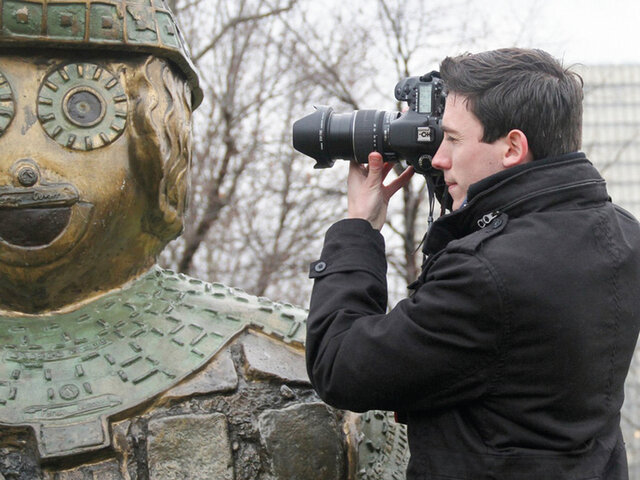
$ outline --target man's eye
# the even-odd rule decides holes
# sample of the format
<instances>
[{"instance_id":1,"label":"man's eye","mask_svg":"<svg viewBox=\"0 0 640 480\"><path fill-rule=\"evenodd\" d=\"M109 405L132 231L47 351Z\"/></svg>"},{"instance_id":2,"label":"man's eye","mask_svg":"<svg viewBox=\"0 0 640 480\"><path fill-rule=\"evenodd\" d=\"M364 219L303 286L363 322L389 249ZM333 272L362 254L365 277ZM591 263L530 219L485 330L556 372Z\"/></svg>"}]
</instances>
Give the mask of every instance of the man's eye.
<instances>
[{"instance_id":1,"label":"man's eye","mask_svg":"<svg viewBox=\"0 0 640 480\"><path fill-rule=\"evenodd\" d=\"M97 65L88 63L75 63L65 65L47 76L41 86L38 99L38 119L49 136L60 144L70 149L87 151L105 146L116 140L125 129L128 109L128 100L123 88L117 78L106 69Z\"/></svg>"},{"instance_id":2,"label":"man's eye","mask_svg":"<svg viewBox=\"0 0 640 480\"><path fill-rule=\"evenodd\" d=\"M10 84L4 75L0 71L0 136L2 136L10 124L13 119L15 112L14 96Z\"/></svg>"},{"instance_id":3,"label":"man's eye","mask_svg":"<svg viewBox=\"0 0 640 480\"><path fill-rule=\"evenodd\" d=\"M458 140L458 138L448 134L446 135L445 136L445 140L448 142L452 143L456 143Z\"/></svg>"}]
</instances>

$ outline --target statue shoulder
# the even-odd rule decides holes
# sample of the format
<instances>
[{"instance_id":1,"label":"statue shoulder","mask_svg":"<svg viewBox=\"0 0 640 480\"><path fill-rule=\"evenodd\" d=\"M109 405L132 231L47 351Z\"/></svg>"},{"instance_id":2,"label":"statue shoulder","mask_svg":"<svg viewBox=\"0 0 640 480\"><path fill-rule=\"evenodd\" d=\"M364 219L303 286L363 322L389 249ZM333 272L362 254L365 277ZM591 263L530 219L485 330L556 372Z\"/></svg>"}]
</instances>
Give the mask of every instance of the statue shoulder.
<instances>
[{"instance_id":1,"label":"statue shoulder","mask_svg":"<svg viewBox=\"0 0 640 480\"><path fill-rule=\"evenodd\" d=\"M192 309L193 313L203 312L235 321L240 325L257 329L270 336L288 343L304 346L306 331L307 310L291 304L276 302L266 298L252 295L238 288L230 287L220 283L211 283L182 274L156 267L153 273L162 289L178 295L180 304Z\"/></svg>"},{"instance_id":2,"label":"statue shoulder","mask_svg":"<svg viewBox=\"0 0 640 480\"><path fill-rule=\"evenodd\" d=\"M290 304L275 302L266 298L253 296L242 290L217 283L210 283L166 270L160 270L162 289L178 294L182 291L181 308L187 307L193 312L213 312L219 321L233 319L244 330L254 330L236 337L243 350L245 369L237 375L246 375L245 381L269 381L284 385L295 385L295 389L311 387L305 369L303 352L308 312L304 309ZM340 444L340 435L345 435L349 453L349 468L359 473L357 478L363 480L381 478L404 480L409 457L406 427L395 422L391 412L372 411L361 414L336 410L319 403L297 403L295 397L291 397L296 404L290 408L269 410L260 421L278 425L267 428L269 432L284 429L283 425L295 419L296 430L306 438L313 438L316 443L322 438L327 442L327 451L334 451L328 447ZM320 414L341 419L340 434L332 435L325 432L326 421L317 421ZM187 386L168 392L167 397L183 396ZM276 448L271 453L274 460L286 456ZM291 389L285 388L279 391L284 395L293 395ZM220 367L214 363L211 368L217 368L215 377L220 377ZM199 376L211 376L206 368ZM291 349L283 348L282 342L291 345ZM269 447L270 436L264 442ZM300 440L296 444L303 445L304 441ZM192 380L197 381L200 377L196 376ZM237 379L230 384L237 385Z\"/></svg>"}]
</instances>

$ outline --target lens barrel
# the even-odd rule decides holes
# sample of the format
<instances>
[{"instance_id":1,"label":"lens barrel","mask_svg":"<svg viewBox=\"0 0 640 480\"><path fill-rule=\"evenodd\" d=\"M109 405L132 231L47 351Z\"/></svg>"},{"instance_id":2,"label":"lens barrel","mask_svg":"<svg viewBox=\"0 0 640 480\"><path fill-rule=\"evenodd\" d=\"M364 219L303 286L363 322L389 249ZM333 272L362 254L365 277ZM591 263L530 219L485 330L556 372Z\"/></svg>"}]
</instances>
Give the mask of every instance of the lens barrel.
<instances>
[{"instance_id":1,"label":"lens barrel","mask_svg":"<svg viewBox=\"0 0 640 480\"><path fill-rule=\"evenodd\" d=\"M296 150L310 157L314 158L317 162L314 168L328 168L332 166L334 161L329 154L326 143L327 139L327 130L329 119L333 112L333 108L326 106L315 107L316 111L296 121L293 126L293 145Z\"/></svg>"},{"instance_id":2,"label":"lens barrel","mask_svg":"<svg viewBox=\"0 0 640 480\"><path fill-rule=\"evenodd\" d=\"M385 143L384 120L386 112L375 110L362 110L354 112L354 125L353 132L353 158L359 163L368 163L368 153L375 151L382 153L384 158Z\"/></svg>"},{"instance_id":3,"label":"lens barrel","mask_svg":"<svg viewBox=\"0 0 640 480\"><path fill-rule=\"evenodd\" d=\"M360 163L367 163L369 152L376 151L381 153L386 162L396 160L394 153L384 153L390 150L387 144L389 125L392 120L398 117L399 113L374 110L361 110L350 113L336 114L331 107L318 106L315 112L295 122L293 126L293 146L298 151L317 160L315 168L326 168L331 167L336 159L354 160Z\"/></svg>"}]
</instances>

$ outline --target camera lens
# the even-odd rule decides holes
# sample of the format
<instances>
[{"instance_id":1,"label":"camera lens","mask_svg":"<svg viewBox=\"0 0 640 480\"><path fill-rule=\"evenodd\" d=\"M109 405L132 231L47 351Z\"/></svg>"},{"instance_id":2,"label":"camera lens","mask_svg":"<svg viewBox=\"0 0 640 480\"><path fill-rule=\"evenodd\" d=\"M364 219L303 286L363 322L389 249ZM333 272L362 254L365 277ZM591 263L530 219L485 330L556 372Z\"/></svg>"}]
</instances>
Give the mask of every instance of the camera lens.
<instances>
[{"instance_id":1,"label":"camera lens","mask_svg":"<svg viewBox=\"0 0 640 480\"><path fill-rule=\"evenodd\" d=\"M359 163L367 163L369 152L376 151L382 153L384 159L384 140L385 136L384 131L384 120L386 112L374 110L362 110L354 112L355 118L353 132L353 158Z\"/></svg>"},{"instance_id":2,"label":"camera lens","mask_svg":"<svg viewBox=\"0 0 640 480\"><path fill-rule=\"evenodd\" d=\"M326 143L329 154L332 160L339 159L353 159L353 143L354 121L357 117L357 112L339 114L333 113L328 117L327 128Z\"/></svg>"},{"instance_id":3,"label":"camera lens","mask_svg":"<svg viewBox=\"0 0 640 480\"><path fill-rule=\"evenodd\" d=\"M388 134L389 123L400 115L399 113L374 110L361 110L350 113L338 114L334 113L332 108L321 106L313 113L295 122L293 126L293 145L296 150L317 160L316 168L324 168L331 167L336 159L355 160L359 163L367 163L368 154L373 151L381 152L386 161L395 160L395 154L391 157L385 154L386 141Z\"/></svg>"},{"instance_id":4,"label":"camera lens","mask_svg":"<svg viewBox=\"0 0 640 480\"><path fill-rule=\"evenodd\" d=\"M293 126L293 147L300 152L317 160L315 168L326 168L331 167L334 163L327 151L326 141L328 120L334 110L331 107L322 106L316 107L316 111L296 121Z\"/></svg>"}]
</instances>

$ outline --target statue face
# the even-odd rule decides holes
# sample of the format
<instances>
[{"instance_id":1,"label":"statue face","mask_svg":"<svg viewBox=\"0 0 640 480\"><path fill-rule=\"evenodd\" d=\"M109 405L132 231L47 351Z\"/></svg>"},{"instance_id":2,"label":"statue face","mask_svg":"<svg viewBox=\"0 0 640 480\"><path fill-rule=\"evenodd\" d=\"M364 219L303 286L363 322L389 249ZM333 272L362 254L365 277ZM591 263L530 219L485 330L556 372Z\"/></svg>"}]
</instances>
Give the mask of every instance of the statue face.
<instances>
[{"instance_id":1,"label":"statue face","mask_svg":"<svg viewBox=\"0 0 640 480\"><path fill-rule=\"evenodd\" d=\"M124 86L125 64L109 62L99 58L78 60L78 54L67 57L0 55L0 307L13 304L16 296L38 283L42 296L51 297L54 290L91 288L95 291L123 280L133 271L151 263L149 241L139 226L146 207L143 193L130 168L128 122L129 99ZM35 299L45 308L52 306L49 300Z\"/></svg>"}]
</instances>

